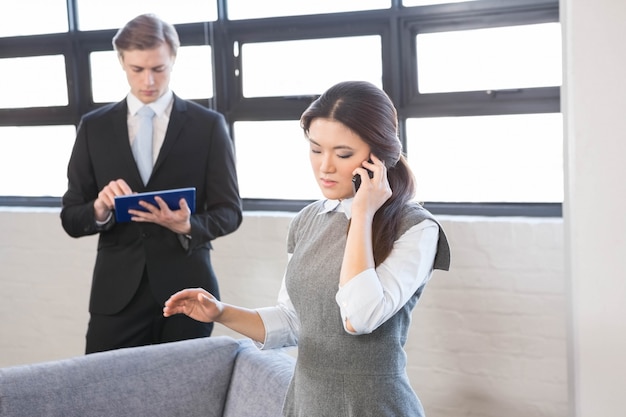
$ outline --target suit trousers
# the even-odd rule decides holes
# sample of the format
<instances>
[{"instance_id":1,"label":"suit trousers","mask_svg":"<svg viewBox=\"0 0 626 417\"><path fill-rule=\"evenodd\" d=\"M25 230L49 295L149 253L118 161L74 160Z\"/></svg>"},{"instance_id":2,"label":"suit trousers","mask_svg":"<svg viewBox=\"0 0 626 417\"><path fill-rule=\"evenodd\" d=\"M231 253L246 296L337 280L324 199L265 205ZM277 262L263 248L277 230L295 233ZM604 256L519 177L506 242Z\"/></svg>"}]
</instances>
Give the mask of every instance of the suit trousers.
<instances>
[{"instance_id":1,"label":"suit trousers","mask_svg":"<svg viewBox=\"0 0 626 417\"><path fill-rule=\"evenodd\" d=\"M86 354L122 348L156 344L210 336L213 328L213 323L205 323L194 320L182 314L165 318L162 313L163 306L157 302L152 292L146 270L144 269L142 280L132 300L121 312L111 315L91 314L86 337Z\"/></svg>"}]
</instances>

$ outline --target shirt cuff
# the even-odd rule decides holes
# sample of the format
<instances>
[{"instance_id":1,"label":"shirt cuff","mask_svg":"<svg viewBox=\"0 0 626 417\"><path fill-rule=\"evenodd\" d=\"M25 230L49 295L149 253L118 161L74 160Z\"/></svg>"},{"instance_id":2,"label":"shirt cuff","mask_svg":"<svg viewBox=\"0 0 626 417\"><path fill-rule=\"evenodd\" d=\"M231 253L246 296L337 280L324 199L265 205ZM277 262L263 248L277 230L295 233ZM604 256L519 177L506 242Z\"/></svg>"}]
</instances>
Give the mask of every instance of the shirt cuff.
<instances>
[{"instance_id":1,"label":"shirt cuff","mask_svg":"<svg viewBox=\"0 0 626 417\"><path fill-rule=\"evenodd\" d=\"M339 307L345 330L351 334L363 334L369 326L367 322L362 322L362 318L366 318L371 316L373 308L380 304L380 299L383 295L384 291L379 278L374 268L370 268L357 275L347 283L339 288L336 294L335 299ZM351 325L356 331L349 331L345 326L347 320L350 320Z\"/></svg>"},{"instance_id":2,"label":"shirt cuff","mask_svg":"<svg viewBox=\"0 0 626 417\"><path fill-rule=\"evenodd\" d=\"M265 339L263 343L254 342L261 349L270 349L296 345L298 340L295 340L289 323L280 307L275 306L273 307L267 307L259 308L255 310L261 318L265 327Z\"/></svg>"},{"instance_id":3,"label":"shirt cuff","mask_svg":"<svg viewBox=\"0 0 626 417\"><path fill-rule=\"evenodd\" d=\"M108 216L107 217L104 221L101 221L95 220L95 222L97 230L101 231L102 230L106 230L108 225L112 222L113 214L113 212L109 212Z\"/></svg>"}]
</instances>

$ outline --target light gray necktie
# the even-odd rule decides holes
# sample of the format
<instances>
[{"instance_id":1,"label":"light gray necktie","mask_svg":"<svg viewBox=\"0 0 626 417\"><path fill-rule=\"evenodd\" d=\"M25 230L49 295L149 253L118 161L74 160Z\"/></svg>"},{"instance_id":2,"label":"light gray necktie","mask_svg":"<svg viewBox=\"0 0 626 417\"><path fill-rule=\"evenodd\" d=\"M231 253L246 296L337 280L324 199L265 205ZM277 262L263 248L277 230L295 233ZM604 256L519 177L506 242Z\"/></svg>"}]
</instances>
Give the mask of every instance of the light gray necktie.
<instances>
[{"instance_id":1,"label":"light gray necktie","mask_svg":"<svg viewBox=\"0 0 626 417\"><path fill-rule=\"evenodd\" d=\"M153 152L152 148L153 126L152 120L155 114L155 112L148 106L143 106L137 113L140 118L138 126L137 134L133 143L132 148L133 154L143 181L144 185L147 183L152 171L153 165Z\"/></svg>"}]
</instances>

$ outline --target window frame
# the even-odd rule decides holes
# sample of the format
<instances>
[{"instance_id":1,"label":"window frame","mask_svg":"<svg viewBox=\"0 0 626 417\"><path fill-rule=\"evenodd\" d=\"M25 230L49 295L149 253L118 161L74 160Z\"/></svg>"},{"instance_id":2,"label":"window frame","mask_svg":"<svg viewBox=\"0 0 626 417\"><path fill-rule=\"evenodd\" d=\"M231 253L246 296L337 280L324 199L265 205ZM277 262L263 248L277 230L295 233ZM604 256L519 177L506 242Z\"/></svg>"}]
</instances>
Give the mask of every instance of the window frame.
<instances>
[{"instance_id":1,"label":"window frame","mask_svg":"<svg viewBox=\"0 0 626 417\"><path fill-rule=\"evenodd\" d=\"M425 6L402 17L400 22L402 33L400 39L402 50L412 52L404 55L402 67L409 70L403 81L409 86L401 97L403 112L402 117L408 118L413 117L463 116L560 112L560 87L547 87L441 93L419 94L418 85L419 76L417 68L416 45L416 36L421 33L427 33L505 27L509 26L559 22L559 9L549 2L516 0L515 5L507 4L495 10L490 7L491 1L475 1L470 8L466 3L447 4L439 8Z\"/></svg>"},{"instance_id":2,"label":"window frame","mask_svg":"<svg viewBox=\"0 0 626 417\"><path fill-rule=\"evenodd\" d=\"M485 0L426 6L403 7L400 0L393 0L391 9L229 21L227 17L227 0L218 0L218 21L175 25L183 45L210 45L213 52L214 74L214 97L195 101L223 114L231 128L236 121L297 120L315 96L261 97L243 98L241 79L234 74L241 71L241 53L234 55L234 46L252 42L266 42L351 36L379 35L382 43L383 86L398 108L400 140L406 146L405 122L407 118L560 112L560 87L531 88L516 90L502 90L489 94L483 91L419 94L417 87L418 78L415 51L415 39L418 33L554 22L559 22L559 0L516 0L515 4L494 0ZM93 102L90 89L89 54L94 51L111 50L111 40L117 30L78 31L75 0L67 0L69 29L67 33L0 38L0 58L56 54L65 55L69 102L68 106L18 109L0 109L0 126L25 126L71 124L77 126L83 114L102 105ZM425 202L425 206L435 214L462 215L552 217L562 217L562 203L449 203ZM311 200L243 199L244 210L279 211L297 212ZM61 207L61 197L34 197L0 196L0 206L15 207Z\"/></svg>"}]
</instances>

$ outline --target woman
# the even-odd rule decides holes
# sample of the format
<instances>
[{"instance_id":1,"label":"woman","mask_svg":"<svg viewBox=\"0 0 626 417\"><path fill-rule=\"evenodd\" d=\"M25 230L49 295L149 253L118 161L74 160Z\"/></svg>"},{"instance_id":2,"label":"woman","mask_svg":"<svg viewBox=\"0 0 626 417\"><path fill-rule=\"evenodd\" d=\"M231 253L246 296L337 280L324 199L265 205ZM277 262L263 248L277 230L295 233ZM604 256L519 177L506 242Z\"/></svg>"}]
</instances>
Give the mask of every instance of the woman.
<instances>
[{"instance_id":1,"label":"woman","mask_svg":"<svg viewBox=\"0 0 626 417\"><path fill-rule=\"evenodd\" d=\"M289 260L276 306L251 310L223 303L202 289L187 289L173 295L164 305L165 316L183 313L197 320L220 323L254 340L264 349L298 345L297 363L284 406L284 416L377 416L424 416L423 409L406 376L406 356L403 350L410 324L411 313L434 269L449 269L449 248L444 232L429 212L413 201L415 184L397 136L397 114L392 102L384 92L370 83L352 81L340 83L330 88L303 113L300 124L310 145L311 166L325 199L310 204L297 214L290 226L288 237ZM352 176L360 178L361 184L356 193Z\"/></svg>"}]
</instances>

